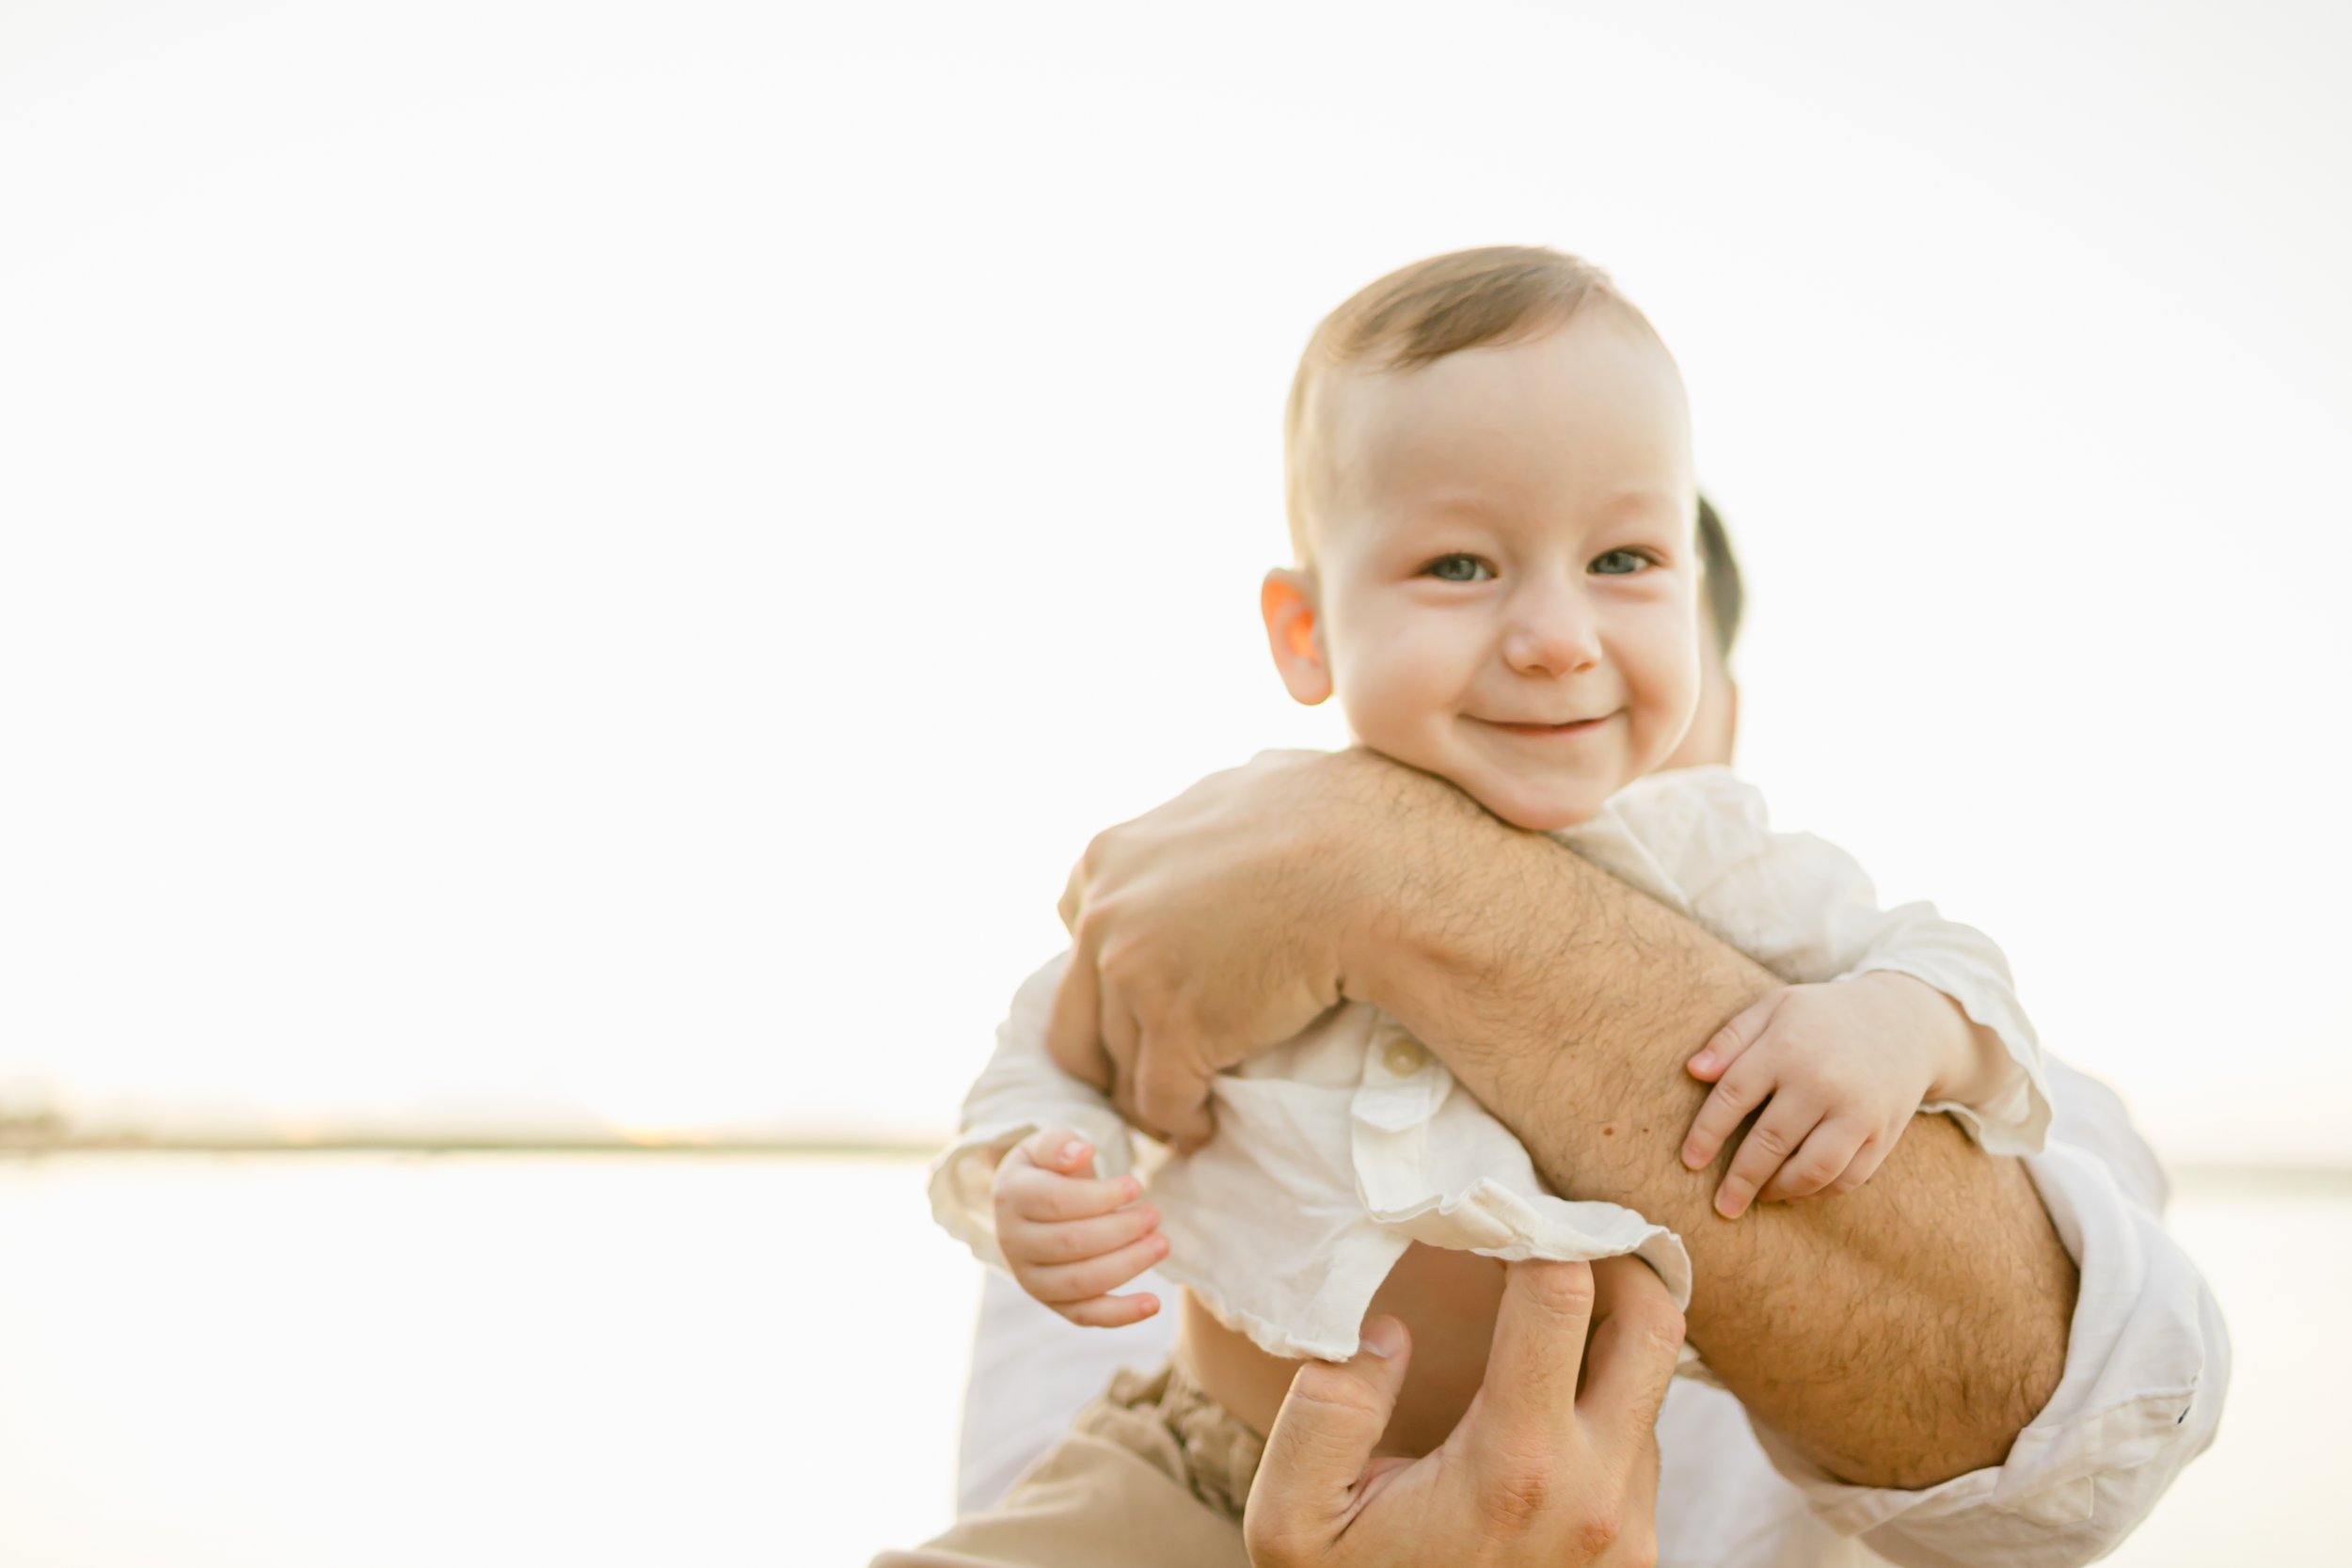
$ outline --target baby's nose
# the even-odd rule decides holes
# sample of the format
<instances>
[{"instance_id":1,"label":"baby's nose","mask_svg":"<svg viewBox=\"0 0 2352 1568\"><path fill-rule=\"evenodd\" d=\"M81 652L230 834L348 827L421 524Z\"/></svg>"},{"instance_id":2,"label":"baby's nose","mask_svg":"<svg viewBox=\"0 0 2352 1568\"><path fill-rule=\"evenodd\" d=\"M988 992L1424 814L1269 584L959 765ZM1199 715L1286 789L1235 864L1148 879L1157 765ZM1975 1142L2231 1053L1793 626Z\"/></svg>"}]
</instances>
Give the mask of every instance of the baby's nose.
<instances>
[{"instance_id":1,"label":"baby's nose","mask_svg":"<svg viewBox=\"0 0 2352 1568\"><path fill-rule=\"evenodd\" d=\"M1567 674L1597 664L1601 652L1597 620L1584 594L1571 588L1529 586L1514 596L1510 622L1505 633L1502 654L1512 668L1529 673Z\"/></svg>"}]
</instances>

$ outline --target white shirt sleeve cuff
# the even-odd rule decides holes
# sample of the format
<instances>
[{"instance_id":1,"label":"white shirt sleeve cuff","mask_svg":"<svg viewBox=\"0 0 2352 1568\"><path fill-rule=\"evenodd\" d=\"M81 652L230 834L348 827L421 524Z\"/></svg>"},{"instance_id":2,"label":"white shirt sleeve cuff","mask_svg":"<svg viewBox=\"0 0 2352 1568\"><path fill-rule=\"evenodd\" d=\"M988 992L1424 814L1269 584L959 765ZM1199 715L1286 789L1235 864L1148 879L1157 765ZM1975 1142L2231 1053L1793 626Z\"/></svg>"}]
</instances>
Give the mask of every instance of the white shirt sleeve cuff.
<instances>
[{"instance_id":1,"label":"white shirt sleeve cuff","mask_svg":"<svg viewBox=\"0 0 2352 1568\"><path fill-rule=\"evenodd\" d=\"M1116 1115L1097 1106L1073 1102L1056 1108L1053 1120L1001 1121L970 1128L930 1164L928 1178L928 1193L933 1219L983 1263L1003 1271L1007 1266L993 1230L993 1182L1003 1156L1024 1138L1050 1125L1066 1125L1095 1146L1095 1174L1105 1180L1125 1175L1133 1168L1133 1147L1124 1125Z\"/></svg>"},{"instance_id":2,"label":"white shirt sleeve cuff","mask_svg":"<svg viewBox=\"0 0 2352 1568\"><path fill-rule=\"evenodd\" d=\"M2048 1406L2022 1432L2004 1463L1918 1490L1877 1490L1839 1482L1759 1425L1756 1434L1768 1456L1824 1523L1907 1568L2075 1568L2109 1552L2148 1514L2180 1469L2212 1442L2226 1391L2231 1354L2217 1301L2153 1213L2126 1196L2104 1164L2069 1145L2058 1144L2026 1164L2064 1245L2079 1264L2080 1283L2064 1372Z\"/></svg>"}]
</instances>

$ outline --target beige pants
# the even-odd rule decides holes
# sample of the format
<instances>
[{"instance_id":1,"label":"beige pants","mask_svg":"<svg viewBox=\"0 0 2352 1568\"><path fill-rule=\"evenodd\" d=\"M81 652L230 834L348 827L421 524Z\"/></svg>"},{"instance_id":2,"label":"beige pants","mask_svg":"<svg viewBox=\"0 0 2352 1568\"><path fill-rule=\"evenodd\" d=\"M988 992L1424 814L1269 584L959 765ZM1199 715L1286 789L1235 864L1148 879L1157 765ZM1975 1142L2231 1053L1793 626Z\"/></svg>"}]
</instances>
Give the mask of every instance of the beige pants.
<instances>
[{"instance_id":1,"label":"beige pants","mask_svg":"<svg viewBox=\"0 0 2352 1568\"><path fill-rule=\"evenodd\" d=\"M951 1528L914 1552L887 1552L872 1560L878 1568L1248 1568L1240 1520L1263 1446L1258 1436L1207 1396L1180 1370L1168 1366L1152 1375L1121 1370L1107 1392L1081 1411L1071 1433L1025 1474L997 1506L961 1518Z\"/></svg>"}]
</instances>

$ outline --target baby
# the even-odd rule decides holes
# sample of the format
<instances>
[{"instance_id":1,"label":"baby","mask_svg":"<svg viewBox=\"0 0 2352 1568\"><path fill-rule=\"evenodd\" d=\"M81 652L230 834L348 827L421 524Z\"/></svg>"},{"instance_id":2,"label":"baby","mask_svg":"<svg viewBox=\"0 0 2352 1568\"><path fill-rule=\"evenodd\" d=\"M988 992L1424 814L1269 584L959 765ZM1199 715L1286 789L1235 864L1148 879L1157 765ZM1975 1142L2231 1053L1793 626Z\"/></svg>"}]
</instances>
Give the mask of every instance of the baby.
<instances>
[{"instance_id":1,"label":"baby","mask_svg":"<svg viewBox=\"0 0 2352 1568\"><path fill-rule=\"evenodd\" d=\"M1720 767L1661 770L1691 725L1701 689L1701 573L1688 409L1676 364L1644 316L1594 267L1552 251L1509 247L1438 256L1379 279L1327 317L1305 350L1288 404L1285 443L1294 564L1266 575L1261 606L1275 666L1297 702L1339 701L1359 744L1450 782L1506 823L1544 832L1697 922L1790 982L1730 1022L1688 1065L1715 1086L1685 1136L1685 1163L1706 1167L1754 1114L1716 1195L1718 1212L1734 1220L1752 1203L1846 1192L1870 1179L1916 1113L1949 1112L1994 1152L2036 1152L2050 1117L2038 1047L1994 944L1919 904L1883 911L1858 865L1818 838L1772 832L1758 794ZM1504 1259L1642 1255L1687 1307L1690 1266L1678 1238L1625 1209L1550 1193L1514 1137L1392 1019L1350 1003L1216 1082L1217 1135L1141 1173L1108 1100L1050 1059L1043 1044L1060 958L1025 984L964 1112L964 1133L933 1167L933 1211L947 1228L1072 1323L1116 1327L1157 1311L1152 1296L1113 1293L1151 1266L1185 1288L1177 1370L1206 1405L1263 1435L1299 1357L1353 1355L1368 1312L1406 1317L1417 1350L1384 1451L1418 1455L1439 1443L1477 1392Z\"/></svg>"}]
</instances>

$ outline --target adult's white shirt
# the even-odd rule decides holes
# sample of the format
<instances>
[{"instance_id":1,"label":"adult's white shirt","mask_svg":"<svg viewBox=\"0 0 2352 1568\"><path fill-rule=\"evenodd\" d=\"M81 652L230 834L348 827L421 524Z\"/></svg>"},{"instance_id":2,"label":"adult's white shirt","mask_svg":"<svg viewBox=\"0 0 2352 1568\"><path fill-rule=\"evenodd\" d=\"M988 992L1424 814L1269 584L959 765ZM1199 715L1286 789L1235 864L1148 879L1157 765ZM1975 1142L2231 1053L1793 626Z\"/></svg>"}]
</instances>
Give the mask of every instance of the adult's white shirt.
<instances>
[{"instance_id":1,"label":"adult's white shirt","mask_svg":"<svg viewBox=\"0 0 2352 1568\"><path fill-rule=\"evenodd\" d=\"M1822 1568L1889 1560L1915 1568L2073 1568L2111 1551L2149 1513L2181 1468L2212 1442L2228 1384L2231 1347L2213 1292L2161 1225L2169 1189L2159 1164L2106 1086L2045 1055L2053 1116L2046 1148L2025 1164L2081 1276L2064 1374L2049 1403L2021 1434L2004 1464L1914 1492L1840 1484L1755 1427L1730 1394L1677 1379L1661 1414L1658 1532L1661 1568ZM962 1428L958 1505L966 1512L993 1503L1122 1365L1155 1367L1169 1351L1173 1314L1120 1330L1076 1329L990 1270L977 1331ZM1169 1293L1148 1275L1128 1288Z\"/></svg>"}]
</instances>

